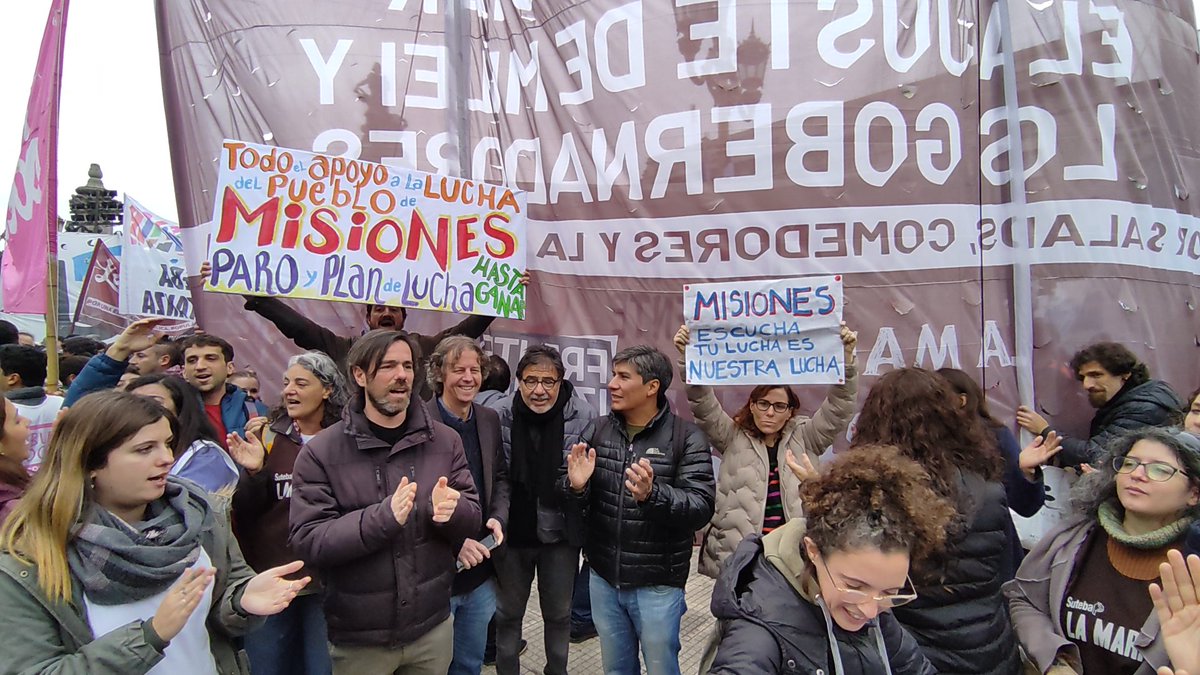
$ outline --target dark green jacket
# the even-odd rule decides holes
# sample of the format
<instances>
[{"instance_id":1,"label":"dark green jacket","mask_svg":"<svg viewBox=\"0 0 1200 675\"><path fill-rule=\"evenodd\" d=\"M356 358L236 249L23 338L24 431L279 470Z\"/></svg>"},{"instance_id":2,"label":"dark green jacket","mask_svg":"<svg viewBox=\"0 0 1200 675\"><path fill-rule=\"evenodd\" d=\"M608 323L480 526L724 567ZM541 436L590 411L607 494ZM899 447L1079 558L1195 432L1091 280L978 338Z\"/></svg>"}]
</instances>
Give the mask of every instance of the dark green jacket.
<instances>
[{"instance_id":1,"label":"dark green jacket","mask_svg":"<svg viewBox=\"0 0 1200 675\"><path fill-rule=\"evenodd\" d=\"M5 553L0 557L0 675L44 673L89 675L146 673L162 659L162 652L148 641L141 621L133 622L100 637L94 636L87 622L80 583L73 579L73 597L70 603L49 600L39 587L36 568L26 565ZM216 570L213 586L214 602L207 621L212 652L220 675L241 675L250 672L243 654L237 651L233 639L256 627L260 619L243 617L234 610L246 584L255 574L245 563L236 541L230 532L227 505L217 505L221 498L214 498L215 524L202 534L202 544Z\"/></svg>"}]
</instances>

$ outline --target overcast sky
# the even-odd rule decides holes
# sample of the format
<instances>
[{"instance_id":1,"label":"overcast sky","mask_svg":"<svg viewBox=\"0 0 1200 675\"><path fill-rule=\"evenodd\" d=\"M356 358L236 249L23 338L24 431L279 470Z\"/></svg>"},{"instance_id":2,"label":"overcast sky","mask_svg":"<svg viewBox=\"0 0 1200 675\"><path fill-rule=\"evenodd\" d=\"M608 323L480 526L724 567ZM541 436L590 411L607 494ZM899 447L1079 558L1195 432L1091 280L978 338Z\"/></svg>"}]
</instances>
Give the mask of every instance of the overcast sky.
<instances>
[{"instance_id":1,"label":"overcast sky","mask_svg":"<svg viewBox=\"0 0 1200 675\"><path fill-rule=\"evenodd\" d=\"M75 187L86 183L89 164L95 161L102 166L106 187L128 193L158 215L174 220L177 213L170 173L152 0L71 0L68 21L59 141L59 192L60 214L67 215L66 204ZM0 194L6 203L16 165L29 90L50 0L0 0L0 139Z\"/></svg>"},{"instance_id":2,"label":"overcast sky","mask_svg":"<svg viewBox=\"0 0 1200 675\"><path fill-rule=\"evenodd\" d=\"M150 210L174 221L177 212L171 178L159 72L153 4L152 0L71 0L69 12L60 118L59 157L59 193L60 215L67 217L66 205L75 188L85 183L90 162L101 164L106 188L127 192ZM6 204L15 170L30 87L50 0L0 0L0 84L4 93L0 100L0 192Z\"/></svg>"}]
</instances>

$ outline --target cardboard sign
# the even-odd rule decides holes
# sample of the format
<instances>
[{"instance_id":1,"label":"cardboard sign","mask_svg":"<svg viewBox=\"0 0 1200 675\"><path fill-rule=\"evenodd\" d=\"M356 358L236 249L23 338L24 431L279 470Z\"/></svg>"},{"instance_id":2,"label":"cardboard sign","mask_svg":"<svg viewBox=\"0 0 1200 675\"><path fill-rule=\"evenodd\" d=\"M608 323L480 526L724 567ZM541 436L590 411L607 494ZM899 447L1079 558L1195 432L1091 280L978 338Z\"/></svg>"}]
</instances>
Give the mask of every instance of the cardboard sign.
<instances>
[{"instance_id":1,"label":"cardboard sign","mask_svg":"<svg viewBox=\"0 0 1200 675\"><path fill-rule=\"evenodd\" d=\"M691 336L686 352L686 382L690 384L831 384L844 382L844 349L840 336L843 300L841 275L689 285L684 287L684 315Z\"/></svg>"},{"instance_id":2,"label":"cardboard sign","mask_svg":"<svg viewBox=\"0 0 1200 675\"><path fill-rule=\"evenodd\" d=\"M526 210L525 194L509 188L363 161L226 140L221 149L210 257L212 272L207 289L226 292L355 302L524 319L526 289L518 282L526 267L525 230Z\"/></svg>"}]
</instances>

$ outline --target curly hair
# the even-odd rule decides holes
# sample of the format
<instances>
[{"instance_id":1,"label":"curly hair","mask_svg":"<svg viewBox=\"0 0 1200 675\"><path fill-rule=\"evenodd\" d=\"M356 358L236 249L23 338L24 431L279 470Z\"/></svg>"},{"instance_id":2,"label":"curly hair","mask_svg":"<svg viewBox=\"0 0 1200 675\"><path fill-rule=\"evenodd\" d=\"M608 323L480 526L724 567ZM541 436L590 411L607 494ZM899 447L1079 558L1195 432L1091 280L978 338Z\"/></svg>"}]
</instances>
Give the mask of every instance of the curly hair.
<instances>
[{"instance_id":1,"label":"curly hair","mask_svg":"<svg viewBox=\"0 0 1200 675\"><path fill-rule=\"evenodd\" d=\"M861 446L841 454L826 467L819 479L802 483L801 490L807 521L806 533L824 556L836 551L873 547L885 552L905 551L914 565L926 561L941 552L946 543L948 526L956 516L956 509L933 490L926 470L893 446Z\"/></svg>"},{"instance_id":2,"label":"curly hair","mask_svg":"<svg viewBox=\"0 0 1200 675\"><path fill-rule=\"evenodd\" d=\"M977 414L960 407L957 395L946 379L931 371L918 368L903 368L886 373L872 387L862 408L853 445L894 445L929 472L937 493L962 506L966 495L959 495L957 487L960 468L972 471L987 480L998 480L1002 472L1002 460L995 447L995 441Z\"/></svg>"},{"instance_id":3,"label":"curly hair","mask_svg":"<svg viewBox=\"0 0 1200 675\"><path fill-rule=\"evenodd\" d=\"M1150 378L1148 366L1140 361L1128 348L1121 344L1112 342L1101 342L1086 347L1073 355L1070 361L1070 367L1077 380L1082 381L1081 368L1089 362L1097 363L1111 374L1117 376L1130 375L1125 386L1133 387L1147 382Z\"/></svg>"},{"instance_id":4,"label":"curly hair","mask_svg":"<svg viewBox=\"0 0 1200 675\"><path fill-rule=\"evenodd\" d=\"M1114 458L1126 456L1136 443L1143 440L1158 442L1172 451L1185 471L1192 486L1200 489L1200 438L1179 428L1145 427L1122 434L1111 441L1099 461L1099 467L1093 472L1083 475L1072 487L1070 493L1070 503L1079 512L1096 519L1101 504L1115 500L1120 508L1116 484L1116 473L1112 465ZM1188 515L1194 518L1200 518L1200 505L1188 508Z\"/></svg>"},{"instance_id":5,"label":"curly hair","mask_svg":"<svg viewBox=\"0 0 1200 675\"><path fill-rule=\"evenodd\" d=\"M785 392L787 403L793 413L799 408L800 402L798 397L792 388L785 385L773 384L765 384L754 387L743 406L732 418L737 426L753 438L763 438L763 433L757 428L751 409L753 402L764 397L772 390L781 389Z\"/></svg>"}]
</instances>

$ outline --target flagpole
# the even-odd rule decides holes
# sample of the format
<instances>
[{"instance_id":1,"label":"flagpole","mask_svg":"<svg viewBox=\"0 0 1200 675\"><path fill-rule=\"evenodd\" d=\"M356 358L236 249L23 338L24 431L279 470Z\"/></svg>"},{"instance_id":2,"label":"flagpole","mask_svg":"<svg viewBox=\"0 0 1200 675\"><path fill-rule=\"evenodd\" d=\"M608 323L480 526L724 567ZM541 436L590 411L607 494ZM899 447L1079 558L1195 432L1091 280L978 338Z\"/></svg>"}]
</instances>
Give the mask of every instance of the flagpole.
<instances>
[{"instance_id":1,"label":"flagpole","mask_svg":"<svg viewBox=\"0 0 1200 675\"><path fill-rule=\"evenodd\" d=\"M53 144L52 153L53 160L47 173L48 195L49 200L47 229L48 243L48 260L46 328L45 346L47 355L47 385L51 391L60 390L58 334L58 296L59 282L57 234L58 220L58 163L57 150L62 77L67 16L69 0L63 0L59 19L61 26L57 34L59 43L56 47L54 81L58 84L55 93L56 100L51 110L50 129Z\"/></svg>"}]
</instances>

